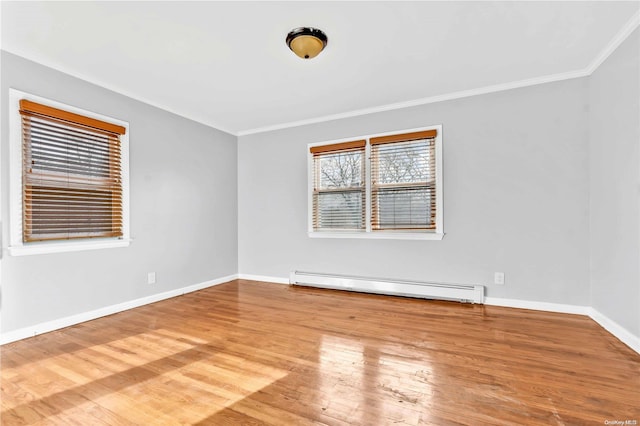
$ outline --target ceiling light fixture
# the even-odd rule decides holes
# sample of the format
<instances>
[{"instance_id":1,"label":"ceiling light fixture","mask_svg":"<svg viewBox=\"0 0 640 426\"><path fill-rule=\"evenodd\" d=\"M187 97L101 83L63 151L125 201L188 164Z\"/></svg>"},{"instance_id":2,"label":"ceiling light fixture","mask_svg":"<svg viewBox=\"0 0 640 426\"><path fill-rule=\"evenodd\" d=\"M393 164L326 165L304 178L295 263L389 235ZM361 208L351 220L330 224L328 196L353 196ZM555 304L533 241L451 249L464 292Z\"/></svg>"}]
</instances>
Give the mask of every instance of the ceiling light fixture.
<instances>
[{"instance_id":1,"label":"ceiling light fixture","mask_svg":"<svg viewBox=\"0 0 640 426\"><path fill-rule=\"evenodd\" d=\"M289 48L299 57L305 59L311 59L318 55L325 47L328 41L327 37L324 32L318 29L307 27L301 27L293 30L286 36L286 42Z\"/></svg>"}]
</instances>

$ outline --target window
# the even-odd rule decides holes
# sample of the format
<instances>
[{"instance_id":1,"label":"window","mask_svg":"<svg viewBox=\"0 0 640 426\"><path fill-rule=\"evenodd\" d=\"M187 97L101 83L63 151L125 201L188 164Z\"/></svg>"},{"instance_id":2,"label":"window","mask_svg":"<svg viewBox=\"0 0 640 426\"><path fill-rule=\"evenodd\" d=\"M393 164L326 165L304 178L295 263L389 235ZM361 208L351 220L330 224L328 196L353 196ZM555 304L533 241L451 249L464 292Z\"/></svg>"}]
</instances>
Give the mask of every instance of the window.
<instances>
[{"instance_id":1,"label":"window","mask_svg":"<svg viewBox=\"0 0 640 426\"><path fill-rule=\"evenodd\" d=\"M392 238L405 239L442 239L442 232L441 126L383 135L371 135L361 139L313 145L309 147L310 169L310 237Z\"/></svg>"},{"instance_id":2,"label":"window","mask_svg":"<svg viewBox=\"0 0 640 426\"><path fill-rule=\"evenodd\" d=\"M364 212L365 202L364 170L365 140L316 147L312 147L310 151L314 159L313 220L313 229L365 230L365 216Z\"/></svg>"},{"instance_id":3,"label":"window","mask_svg":"<svg viewBox=\"0 0 640 426\"><path fill-rule=\"evenodd\" d=\"M104 117L67 107L53 106L51 101L35 101L33 96L12 92L12 107L16 106L19 124L12 120L12 133L11 186L12 192L19 193L20 199L12 195L11 218L11 254L24 254L108 247L128 244L128 194L126 166L127 125ZM19 127L19 135L15 135L13 127Z\"/></svg>"},{"instance_id":4,"label":"window","mask_svg":"<svg viewBox=\"0 0 640 426\"><path fill-rule=\"evenodd\" d=\"M430 131L371 138L371 166L372 230L408 230L431 231L435 230L436 218L435 139L437 132L431 129Z\"/></svg>"}]
</instances>

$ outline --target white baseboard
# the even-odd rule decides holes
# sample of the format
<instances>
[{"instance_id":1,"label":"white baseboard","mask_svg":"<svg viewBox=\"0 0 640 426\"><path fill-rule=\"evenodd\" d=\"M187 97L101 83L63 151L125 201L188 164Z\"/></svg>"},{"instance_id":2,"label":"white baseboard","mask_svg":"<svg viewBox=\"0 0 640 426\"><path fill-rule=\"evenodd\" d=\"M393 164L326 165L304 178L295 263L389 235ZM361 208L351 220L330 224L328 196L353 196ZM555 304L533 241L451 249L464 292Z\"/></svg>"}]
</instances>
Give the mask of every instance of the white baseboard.
<instances>
[{"instance_id":1,"label":"white baseboard","mask_svg":"<svg viewBox=\"0 0 640 426\"><path fill-rule=\"evenodd\" d=\"M141 298L129 301L66 317L7 332L0 335L0 345L56 330L84 322L138 307L185 294L227 282L238 278L238 274L235 274L208 281L173 290L148 296Z\"/></svg>"},{"instance_id":2,"label":"white baseboard","mask_svg":"<svg viewBox=\"0 0 640 426\"><path fill-rule=\"evenodd\" d=\"M595 309L588 306L571 305L542 302L486 297L485 304L489 305L537 310L543 311L583 315L587 316L600 325L607 331L623 343L639 354L640 354L640 337L636 336L620 325Z\"/></svg>"},{"instance_id":3,"label":"white baseboard","mask_svg":"<svg viewBox=\"0 0 640 426\"><path fill-rule=\"evenodd\" d=\"M510 299L491 297L485 297L484 303L487 305L525 309L537 310L542 311L573 314L584 315L589 315L590 307L586 306L563 304L545 302L531 301L515 299Z\"/></svg>"},{"instance_id":4,"label":"white baseboard","mask_svg":"<svg viewBox=\"0 0 640 426\"><path fill-rule=\"evenodd\" d=\"M589 308L589 317L595 321L607 331L613 335L640 355L640 336L635 335L617 323L601 313L594 308Z\"/></svg>"},{"instance_id":5,"label":"white baseboard","mask_svg":"<svg viewBox=\"0 0 640 426\"><path fill-rule=\"evenodd\" d=\"M260 281L272 283L283 284L289 284L289 277L278 277L258 275L246 274L240 273L238 275L238 279L250 280L255 281Z\"/></svg>"},{"instance_id":6,"label":"white baseboard","mask_svg":"<svg viewBox=\"0 0 640 426\"><path fill-rule=\"evenodd\" d=\"M289 284L289 278L247 274L235 274L189 286L102 308L92 311L67 317L4 333L0 337L0 345L19 340L116 313L199 290L237 279L258 281L281 284ZM617 338L636 352L640 354L640 338L624 328L592 307L584 306L501 298L485 297L484 303L488 305L582 315L588 316Z\"/></svg>"}]
</instances>

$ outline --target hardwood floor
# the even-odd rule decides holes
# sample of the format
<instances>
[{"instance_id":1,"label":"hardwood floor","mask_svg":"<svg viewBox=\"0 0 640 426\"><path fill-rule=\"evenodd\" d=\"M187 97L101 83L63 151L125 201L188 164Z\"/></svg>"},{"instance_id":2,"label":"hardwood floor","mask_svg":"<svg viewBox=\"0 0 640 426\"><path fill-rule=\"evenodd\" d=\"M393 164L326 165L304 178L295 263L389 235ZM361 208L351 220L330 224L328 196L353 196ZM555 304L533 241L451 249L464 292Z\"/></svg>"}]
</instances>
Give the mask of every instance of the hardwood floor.
<instances>
[{"instance_id":1,"label":"hardwood floor","mask_svg":"<svg viewBox=\"0 0 640 426\"><path fill-rule=\"evenodd\" d=\"M470 425L585 424L603 425L607 421L640 421L640 357L587 317L497 307L368 295L239 280L3 346L1 362L2 425L131 425L195 424L200 425L295 425L316 424L339 425L369 425L466 424Z\"/></svg>"}]
</instances>

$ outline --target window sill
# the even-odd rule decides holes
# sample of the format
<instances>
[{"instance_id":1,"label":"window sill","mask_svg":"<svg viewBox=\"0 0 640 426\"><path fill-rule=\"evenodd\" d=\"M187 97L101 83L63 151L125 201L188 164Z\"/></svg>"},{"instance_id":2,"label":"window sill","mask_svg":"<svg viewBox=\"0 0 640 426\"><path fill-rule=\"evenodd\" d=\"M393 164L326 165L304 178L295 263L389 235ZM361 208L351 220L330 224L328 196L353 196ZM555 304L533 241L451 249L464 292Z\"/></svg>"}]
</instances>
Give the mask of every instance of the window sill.
<instances>
[{"instance_id":1,"label":"window sill","mask_svg":"<svg viewBox=\"0 0 640 426\"><path fill-rule=\"evenodd\" d=\"M308 234L310 238L336 238L359 239L381 239L404 240L443 240L445 233L422 232L424 233L410 232L309 232Z\"/></svg>"},{"instance_id":2,"label":"window sill","mask_svg":"<svg viewBox=\"0 0 640 426\"><path fill-rule=\"evenodd\" d=\"M126 247L130 245L131 239L124 239L120 240L103 240L76 242L49 242L31 243L27 245L8 246L8 253L12 256L19 256L55 253L81 251L109 248Z\"/></svg>"}]
</instances>

